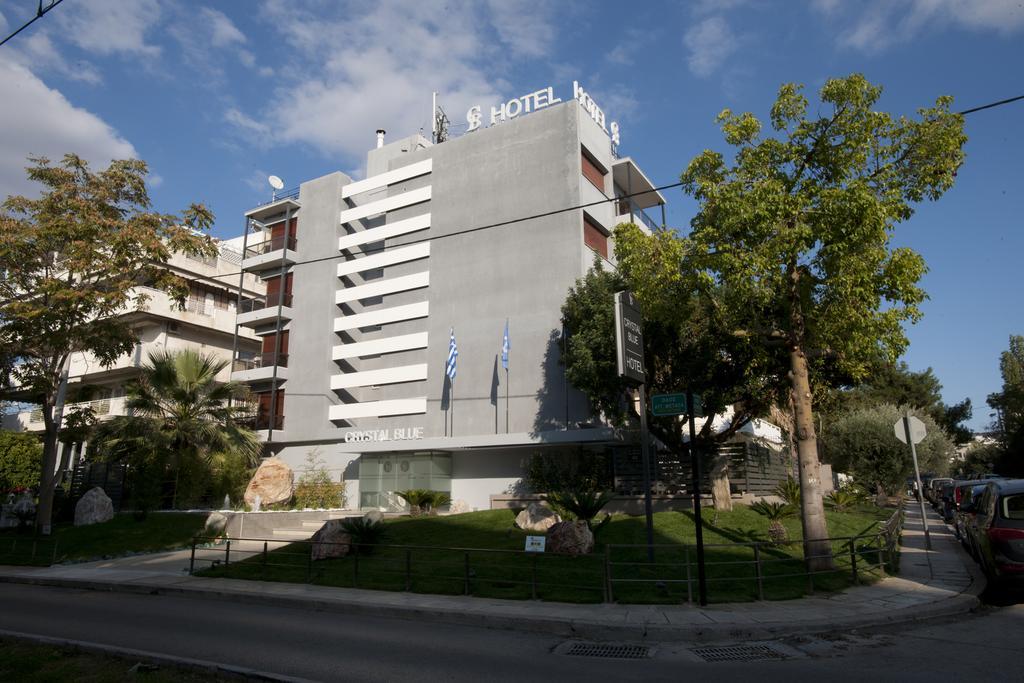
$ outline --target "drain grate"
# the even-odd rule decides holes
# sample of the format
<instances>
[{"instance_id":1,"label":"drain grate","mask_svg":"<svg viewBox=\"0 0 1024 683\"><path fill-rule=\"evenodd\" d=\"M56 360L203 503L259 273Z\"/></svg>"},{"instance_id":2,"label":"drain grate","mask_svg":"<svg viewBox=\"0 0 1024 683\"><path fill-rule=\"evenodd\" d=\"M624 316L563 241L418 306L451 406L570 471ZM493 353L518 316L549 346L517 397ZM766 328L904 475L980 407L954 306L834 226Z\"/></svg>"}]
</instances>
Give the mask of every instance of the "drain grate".
<instances>
[{"instance_id":1,"label":"drain grate","mask_svg":"<svg viewBox=\"0 0 1024 683\"><path fill-rule=\"evenodd\" d=\"M726 661L741 662L785 659L786 655L766 645L748 645L746 646L716 647L699 648L692 651L707 662L722 662Z\"/></svg>"},{"instance_id":2,"label":"drain grate","mask_svg":"<svg viewBox=\"0 0 1024 683\"><path fill-rule=\"evenodd\" d=\"M563 653L569 656L624 659L643 659L649 657L651 649L647 646L633 645L616 645L575 643Z\"/></svg>"}]
</instances>

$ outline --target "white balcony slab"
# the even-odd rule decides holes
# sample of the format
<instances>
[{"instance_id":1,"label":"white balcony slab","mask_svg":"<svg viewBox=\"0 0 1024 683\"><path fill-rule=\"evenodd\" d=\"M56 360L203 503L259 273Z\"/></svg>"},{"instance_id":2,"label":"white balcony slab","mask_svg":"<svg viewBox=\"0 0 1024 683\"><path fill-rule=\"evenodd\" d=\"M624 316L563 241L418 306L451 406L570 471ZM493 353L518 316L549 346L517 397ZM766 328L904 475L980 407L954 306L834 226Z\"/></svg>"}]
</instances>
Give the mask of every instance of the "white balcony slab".
<instances>
[{"instance_id":1,"label":"white balcony slab","mask_svg":"<svg viewBox=\"0 0 1024 683\"><path fill-rule=\"evenodd\" d=\"M335 332L420 318L429 316L429 309L428 302L419 302L412 304L398 306L339 317L335 319L334 330Z\"/></svg>"},{"instance_id":2,"label":"white balcony slab","mask_svg":"<svg viewBox=\"0 0 1024 683\"><path fill-rule=\"evenodd\" d=\"M235 371L231 373L231 380L234 381L250 383L269 382L274 378L274 374L275 366L269 365L265 366L246 370ZM279 382L287 380L288 376L288 368L285 366L277 366L276 378Z\"/></svg>"},{"instance_id":3,"label":"white balcony slab","mask_svg":"<svg viewBox=\"0 0 1024 683\"><path fill-rule=\"evenodd\" d=\"M430 242L424 242L418 244L388 249L383 252L339 263L337 267L337 276L341 277L356 273L429 257L430 251Z\"/></svg>"},{"instance_id":4,"label":"white balcony slab","mask_svg":"<svg viewBox=\"0 0 1024 683\"><path fill-rule=\"evenodd\" d=\"M255 328L261 327L276 320L278 316L278 306L270 306L237 315L237 325ZM292 316L292 308L288 306L282 306L280 309L281 320L286 321L291 320Z\"/></svg>"},{"instance_id":5,"label":"white balcony slab","mask_svg":"<svg viewBox=\"0 0 1024 683\"><path fill-rule=\"evenodd\" d=\"M427 186L391 196L359 206L340 211L340 223L347 223L401 208L431 200L431 187Z\"/></svg>"},{"instance_id":6,"label":"white balcony slab","mask_svg":"<svg viewBox=\"0 0 1024 683\"><path fill-rule=\"evenodd\" d=\"M427 229L431 226L431 213L427 213L417 216L376 227L360 231L340 237L338 247L340 251L354 248L372 242L403 235Z\"/></svg>"},{"instance_id":7,"label":"white balcony slab","mask_svg":"<svg viewBox=\"0 0 1024 683\"><path fill-rule=\"evenodd\" d=\"M378 296L383 296L395 293L429 286L429 271L403 276L376 280L366 284L339 289L336 293L336 304Z\"/></svg>"},{"instance_id":8,"label":"white balcony slab","mask_svg":"<svg viewBox=\"0 0 1024 683\"><path fill-rule=\"evenodd\" d=\"M340 373L331 377L331 386L332 390L381 385L393 384L423 380L427 379L427 363L409 365L347 373Z\"/></svg>"},{"instance_id":9,"label":"white balcony slab","mask_svg":"<svg viewBox=\"0 0 1024 683\"><path fill-rule=\"evenodd\" d=\"M379 417L397 415L420 414L426 413L427 405L427 397L419 397L415 398L375 401L335 405L329 407L329 420L346 420L365 417Z\"/></svg>"},{"instance_id":10,"label":"white balcony slab","mask_svg":"<svg viewBox=\"0 0 1024 683\"><path fill-rule=\"evenodd\" d=\"M425 348L428 346L428 332L421 332L346 344L334 345L332 352L333 360L340 360L365 356L378 355Z\"/></svg>"},{"instance_id":11,"label":"white balcony slab","mask_svg":"<svg viewBox=\"0 0 1024 683\"><path fill-rule=\"evenodd\" d=\"M278 250L245 258L242 262L242 269L248 271L254 271L259 272L274 268L281 268L282 262L286 266L290 266L298 260L298 256L294 250L280 249Z\"/></svg>"},{"instance_id":12,"label":"white balcony slab","mask_svg":"<svg viewBox=\"0 0 1024 683\"><path fill-rule=\"evenodd\" d=\"M355 182L348 184L342 188L342 198L348 198L369 191L382 188L392 184L430 173L432 169L432 157L422 161L411 164Z\"/></svg>"}]
</instances>

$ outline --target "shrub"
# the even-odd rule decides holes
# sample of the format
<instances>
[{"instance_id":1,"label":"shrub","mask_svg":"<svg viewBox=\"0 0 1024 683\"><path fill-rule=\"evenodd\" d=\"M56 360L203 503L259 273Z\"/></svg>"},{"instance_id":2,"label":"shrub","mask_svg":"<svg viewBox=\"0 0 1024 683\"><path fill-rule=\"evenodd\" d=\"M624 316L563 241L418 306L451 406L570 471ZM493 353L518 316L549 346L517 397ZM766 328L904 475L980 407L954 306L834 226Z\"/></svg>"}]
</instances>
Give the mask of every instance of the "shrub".
<instances>
[{"instance_id":1,"label":"shrub","mask_svg":"<svg viewBox=\"0 0 1024 683\"><path fill-rule=\"evenodd\" d=\"M750 509L766 517L769 522L768 534L772 542L778 544L784 543L788 541L788 533L785 527L782 523L783 519L791 515L795 512L795 508L791 505L777 502L770 502L763 500L751 504Z\"/></svg>"},{"instance_id":2,"label":"shrub","mask_svg":"<svg viewBox=\"0 0 1024 683\"><path fill-rule=\"evenodd\" d=\"M435 513L437 509L450 504L451 499L450 495L446 492L423 489L408 489L410 490L398 491L395 493L404 500L409 506L411 515L416 516L420 514L431 513Z\"/></svg>"},{"instance_id":3,"label":"shrub","mask_svg":"<svg viewBox=\"0 0 1024 683\"><path fill-rule=\"evenodd\" d=\"M0 492L7 492L15 489L30 488L38 486L40 478L43 447L38 438L31 434L0 430Z\"/></svg>"},{"instance_id":4,"label":"shrub","mask_svg":"<svg viewBox=\"0 0 1024 683\"><path fill-rule=\"evenodd\" d=\"M862 499L858 492L852 488L848 488L844 487L836 490L827 496L825 503L838 512L844 512L853 507L862 501Z\"/></svg>"},{"instance_id":5,"label":"shrub","mask_svg":"<svg viewBox=\"0 0 1024 683\"><path fill-rule=\"evenodd\" d=\"M539 453L532 456L528 464L524 479L529 488L535 492L594 491L605 491L613 486L610 463L604 454L579 451L572 453Z\"/></svg>"},{"instance_id":6,"label":"shrub","mask_svg":"<svg viewBox=\"0 0 1024 683\"><path fill-rule=\"evenodd\" d=\"M345 507L345 491L343 482L336 483L332 481L324 463L318 456L319 451L315 449L306 456L306 468L296 484L294 495L296 507L301 508L330 508Z\"/></svg>"},{"instance_id":7,"label":"shrub","mask_svg":"<svg viewBox=\"0 0 1024 683\"><path fill-rule=\"evenodd\" d=\"M774 491L775 495L783 500L785 504L794 509L799 509L801 506L801 493L799 481L790 476L784 482L780 482L776 487Z\"/></svg>"},{"instance_id":8,"label":"shrub","mask_svg":"<svg viewBox=\"0 0 1024 683\"><path fill-rule=\"evenodd\" d=\"M350 535L353 544L357 547L357 551L361 554L368 555L373 553L375 546L379 544L389 536L389 529L381 522L376 522L363 517L346 518L341 523L342 529Z\"/></svg>"},{"instance_id":9,"label":"shrub","mask_svg":"<svg viewBox=\"0 0 1024 683\"><path fill-rule=\"evenodd\" d=\"M613 499L613 493L608 491L601 492L573 490L557 492L548 494L547 501L563 518L585 521L590 529L594 528L592 522L606 505ZM605 519L597 526L601 527L605 525L610 517L606 515Z\"/></svg>"}]
</instances>

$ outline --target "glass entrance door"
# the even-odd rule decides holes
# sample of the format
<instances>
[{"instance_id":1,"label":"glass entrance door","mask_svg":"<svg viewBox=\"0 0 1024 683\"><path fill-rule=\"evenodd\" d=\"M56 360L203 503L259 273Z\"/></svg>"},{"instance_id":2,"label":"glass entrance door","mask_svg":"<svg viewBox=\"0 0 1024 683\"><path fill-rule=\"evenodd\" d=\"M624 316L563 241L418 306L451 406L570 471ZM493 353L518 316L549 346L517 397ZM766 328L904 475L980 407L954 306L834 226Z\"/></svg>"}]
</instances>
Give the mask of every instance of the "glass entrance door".
<instances>
[{"instance_id":1,"label":"glass entrance door","mask_svg":"<svg viewBox=\"0 0 1024 683\"><path fill-rule=\"evenodd\" d=\"M365 454L360 457L359 471L360 507L364 509L376 509L392 512L400 512L406 509L405 501L395 492L411 489L424 489L451 492L451 455L446 453L408 453Z\"/></svg>"}]
</instances>

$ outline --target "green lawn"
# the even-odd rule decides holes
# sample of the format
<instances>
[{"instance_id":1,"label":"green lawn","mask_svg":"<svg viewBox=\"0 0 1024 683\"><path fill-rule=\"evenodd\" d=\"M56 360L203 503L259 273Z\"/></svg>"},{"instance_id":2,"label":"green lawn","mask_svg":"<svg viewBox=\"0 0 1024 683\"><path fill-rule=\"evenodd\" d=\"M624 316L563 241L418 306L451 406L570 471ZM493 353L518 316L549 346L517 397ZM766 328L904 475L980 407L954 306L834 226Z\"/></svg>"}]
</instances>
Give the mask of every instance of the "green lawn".
<instances>
[{"instance_id":1,"label":"green lawn","mask_svg":"<svg viewBox=\"0 0 1024 683\"><path fill-rule=\"evenodd\" d=\"M153 683L170 683L180 681L195 681L199 682L233 680L225 677L165 666L159 667L146 667L136 673L129 670L136 664L136 660L86 652L76 649L24 642L0 641L0 680L30 682L84 681L99 683L133 681L145 681Z\"/></svg>"},{"instance_id":2,"label":"green lawn","mask_svg":"<svg viewBox=\"0 0 1024 683\"><path fill-rule=\"evenodd\" d=\"M0 564L24 564L47 565L53 562L76 561L114 557L143 552L156 552L189 546L194 535L202 531L206 515L181 513L151 513L144 520L138 521L130 514L118 514L112 521L86 526L58 525L51 537L35 537L29 534L20 534L15 530L6 530L0 534Z\"/></svg>"},{"instance_id":3,"label":"green lawn","mask_svg":"<svg viewBox=\"0 0 1024 683\"><path fill-rule=\"evenodd\" d=\"M203 575L366 588L521 599L537 598L571 602L600 602L608 597L606 576L610 576L614 601L636 603L670 603L688 600L686 576L696 579L695 529L691 512L666 512L655 514L655 563L647 563L643 517L617 516L599 532L594 555L574 559L553 554L522 554L526 533L512 527L513 510L497 510L443 517L407 517L386 521L390 533L385 545L368 554L310 563L308 544L294 543L266 554L258 553L246 556L234 551L230 565L220 564L201 571ZM758 599L754 549L745 543L767 540L767 520L745 507L737 506L733 512L716 514L705 510L704 535L710 600L720 602ZM766 543L757 550L761 565L763 594L766 599L784 599L804 596L809 588L799 543L776 547ZM831 536L846 537L872 531L894 511L867 506L849 513L827 512ZM838 590L853 583L847 541L835 541L838 572L814 576L814 590ZM877 564L878 552L866 550L866 540L858 546L860 570L868 562ZM794 517L785 522L791 539L800 540L800 521ZM861 581L875 580L880 572L861 572Z\"/></svg>"}]
</instances>

